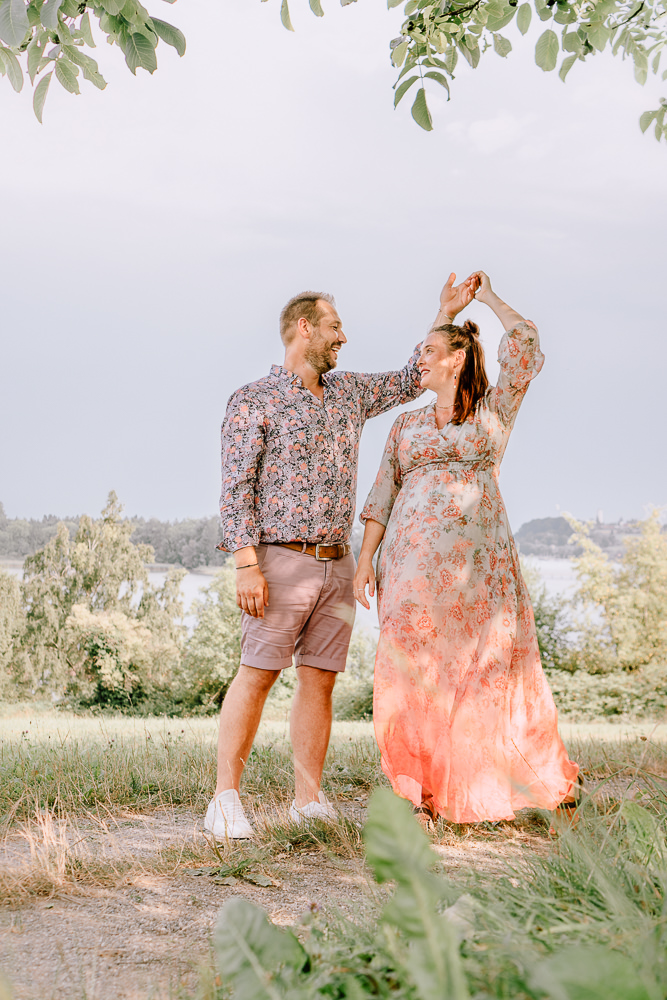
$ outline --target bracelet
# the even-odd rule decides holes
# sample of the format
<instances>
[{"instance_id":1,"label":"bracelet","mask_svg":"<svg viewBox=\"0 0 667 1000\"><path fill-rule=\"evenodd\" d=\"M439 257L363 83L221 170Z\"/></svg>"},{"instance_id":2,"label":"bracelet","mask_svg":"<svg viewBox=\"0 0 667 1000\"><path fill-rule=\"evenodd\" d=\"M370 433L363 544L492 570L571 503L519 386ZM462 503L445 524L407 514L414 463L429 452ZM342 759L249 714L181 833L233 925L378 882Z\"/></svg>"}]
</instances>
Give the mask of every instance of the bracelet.
<instances>
[{"instance_id":1,"label":"bracelet","mask_svg":"<svg viewBox=\"0 0 667 1000\"><path fill-rule=\"evenodd\" d=\"M260 565L256 562L255 563L247 564L242 566L238 566L237 565L236 570L238 570L252 567Z\"/></svg>"}]
</instances>

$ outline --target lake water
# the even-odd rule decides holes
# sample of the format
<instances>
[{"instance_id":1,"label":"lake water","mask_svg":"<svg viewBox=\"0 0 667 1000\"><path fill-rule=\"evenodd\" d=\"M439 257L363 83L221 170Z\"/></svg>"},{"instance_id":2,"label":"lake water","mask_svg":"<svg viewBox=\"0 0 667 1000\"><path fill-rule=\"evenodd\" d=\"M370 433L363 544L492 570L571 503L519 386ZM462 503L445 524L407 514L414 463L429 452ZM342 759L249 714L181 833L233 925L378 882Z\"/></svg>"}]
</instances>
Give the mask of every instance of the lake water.
<instances>
[{"instance_id":1,"label":"lake water","mask_svg":"<svg viewBox=\"0 0 667 1000\"><path fill-rule=\"evenodd\" d=\"M528 557L525 562L536 569L542 578L548 593L553 596L566 595L572 591L575 582L574 567L571 560ZM191 629L194 624L194 617L188 613L194 600L200 596L200 590L211 583L212 578L211 574L188 573L182 581L181 592L186 613L185 624ZM369 630L378 629L377 612L374 599L370 611L357 604L356 623ZM153 585L160 586L166 577L166 572L150 571L149 580ZM22 574L20 567L7 565L3 567L6 571L20 578Z\"/></svg>"}]
</instances>

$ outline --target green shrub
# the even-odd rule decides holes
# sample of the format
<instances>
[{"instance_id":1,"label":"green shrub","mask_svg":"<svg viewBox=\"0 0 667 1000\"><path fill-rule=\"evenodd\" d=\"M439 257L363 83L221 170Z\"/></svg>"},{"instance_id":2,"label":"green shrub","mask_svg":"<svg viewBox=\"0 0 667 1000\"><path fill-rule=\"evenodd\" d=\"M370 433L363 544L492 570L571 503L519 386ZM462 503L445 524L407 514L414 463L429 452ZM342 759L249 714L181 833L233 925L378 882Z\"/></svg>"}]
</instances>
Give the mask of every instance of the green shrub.
<instances>
[{"instance_id":1,"label":"green shrub","mask_svg":"<svg viewBox=\"0 0 667 1000\"><path fill-rule=\"evenodd\" d=\"M625 721L638 718L658 720L667 717L667 667L653 665L631 673L618 670L605 674L591 674L582 669L574 672L558 670L548 672L549 683L560 714L572 721L581 722L610 717Z\"/></svg>"}]
</instances>

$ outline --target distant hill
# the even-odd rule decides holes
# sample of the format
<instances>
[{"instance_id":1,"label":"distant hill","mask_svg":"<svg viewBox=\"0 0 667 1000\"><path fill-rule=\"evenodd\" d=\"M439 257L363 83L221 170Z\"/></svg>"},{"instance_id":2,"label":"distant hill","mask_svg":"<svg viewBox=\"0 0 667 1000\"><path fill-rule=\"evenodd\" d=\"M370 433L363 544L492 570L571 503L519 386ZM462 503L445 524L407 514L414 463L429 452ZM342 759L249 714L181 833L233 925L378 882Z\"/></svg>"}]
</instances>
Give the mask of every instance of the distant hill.
<instances>
[{"instance_id":1,"label":"distant hill","mask_svg":"<svg viewBox=\"0 0 667 1000\"><path fill-rule=\"evenodd\" d=\"M514 535L520 554L548 558L571 558L581 553L581 548L569 542L574 531L563 517L537 518L523 524ZM621 521L614 523L604 523L596 520L591 526L590 534L592 540L612 558L619 558L624 550L624 539L629 536L640 534L640 522Z\"/></svg>"}]
</instances>

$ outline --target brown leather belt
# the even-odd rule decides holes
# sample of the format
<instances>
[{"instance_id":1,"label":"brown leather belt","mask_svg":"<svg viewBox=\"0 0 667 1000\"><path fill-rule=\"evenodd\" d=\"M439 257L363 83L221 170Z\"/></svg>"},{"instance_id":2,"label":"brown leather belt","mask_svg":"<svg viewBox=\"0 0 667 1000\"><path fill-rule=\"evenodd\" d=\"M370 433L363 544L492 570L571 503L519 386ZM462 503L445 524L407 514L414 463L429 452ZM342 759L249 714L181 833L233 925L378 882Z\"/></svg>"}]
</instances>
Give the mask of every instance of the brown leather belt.
<instances>
[{"instance_id":1,"label":"brown leather belt","mask_svg":"<svg viewBox=\"0 0 667 1000\"><path fill-rule=\"evenodd\" d=\"M351 552L351 545L342 543L330 544L324 544L320 543L314 544L296 541L288 542L274 543L312 556L319 561L330 561L342 558Z\"/></svg>"}]
</instances>

